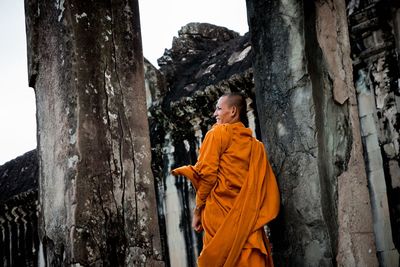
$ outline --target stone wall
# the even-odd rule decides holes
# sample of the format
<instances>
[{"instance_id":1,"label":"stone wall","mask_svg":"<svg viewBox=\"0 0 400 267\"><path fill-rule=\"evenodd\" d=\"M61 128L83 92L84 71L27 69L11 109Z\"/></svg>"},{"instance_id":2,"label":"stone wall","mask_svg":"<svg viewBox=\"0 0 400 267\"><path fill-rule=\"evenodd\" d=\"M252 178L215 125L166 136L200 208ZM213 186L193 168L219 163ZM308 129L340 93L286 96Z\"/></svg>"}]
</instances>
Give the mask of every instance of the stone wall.
<instances>
[{"instance_id":1,"label":"stone wall","mask_svg":"<svg viewBox=\"0 0 400 267\"><path fill-rule=\"evenodd\" d=\"M374 254L375 248L367 179L364 165L356 99L354 90L348 37L346 9L344 1L267 1L247 0L248 16L255 57L254 68L257 102L258 107L269 107L259 109L260 123L263 135L263 140L269 147L271 161L277 174L282 196L281 222L275 230L275 258L278 266L373 266L378 263Z\"/></svg>"},{"instance_id":2,"label":"stone wall","mask_svg":"<svg viewBox=\"0 0 400 267\"><path fill-rule=\"evenodd\" d=\"M254 67L257 102L263 139L269 151L270 160L277 177L281 193L282 208L278 220L272 223L272 233L274 248L274 258L278 266L332 266L335 260L335 241L338 237L336 216L328 216L324 211L335 213L337 205L333 196L337 194L337 186L333 174L332 169L340 168L348 155L347 151L350 140L347 125L339 120L330 125L325 120L325 112L335 112L341 119L347 112L342 108L333 106L328 102L330 91L324 84L324 78L308 69L314 67L315 71L324 72L310 62L307 66L308 61L313 59L307 53L314 53L315 61L321 61L321 52L315 44L317 36L311 32L308 37L306 30L315 28L315 10L312 17L306 16L302 3L297 1L278 2L274 1L247 1L249 23L255 57ZM339 141L329 130L339 123L344 131L343 140ZM340 142L343 150L338 156L338 165L329 163ZM330 133L331 146L324 146L325 140L329 138ZM315 43L305 44L309 37ZM333 231L329 231L329 225Z\"/></svg>"},{"instance_id":3,"label":"stone wall","mask_svg":"<svg viewBox=\"0 0 400 267\"><path fill-rule=\"evenodd\" d=\"M399 255L395 245L399 248L400 236L400 171L399 162L400 158L399 139L400 98L398 54L396 50L395 28L395 21L391 11L391 7L387 1L360 1L359 3L349 2L350 39L352 47L352 54L354 69L354 75L364 148L364 153L369 181L374 223L374 229L378 256L382 266L395 266L399 261Z\"/></svg>"},{"instance_id":4,"label":"stone wall","mask_svg":"<svg viewBox=\"0 0 400 267\"><path fill-rule=\"evenodd\" d=\"M36 150L33 150L15 159L0 166L0 266L38 266L39 243L38 230L38 193L37 189L38 183L38 168Z\"/></svg>"},{"instance_id":5,"label":"stone wall","mask_svg":"<svg viewBox=\"0 0 400 267\"><path fill-rule=\"evenodd\" d=\"M0 265L3 266L30 266L28 267L38 266L39 243L38 228L38 198L37 191L31 191L19 194L12 198L4 202L0 202Z\"/></svg>"}]
</instances>

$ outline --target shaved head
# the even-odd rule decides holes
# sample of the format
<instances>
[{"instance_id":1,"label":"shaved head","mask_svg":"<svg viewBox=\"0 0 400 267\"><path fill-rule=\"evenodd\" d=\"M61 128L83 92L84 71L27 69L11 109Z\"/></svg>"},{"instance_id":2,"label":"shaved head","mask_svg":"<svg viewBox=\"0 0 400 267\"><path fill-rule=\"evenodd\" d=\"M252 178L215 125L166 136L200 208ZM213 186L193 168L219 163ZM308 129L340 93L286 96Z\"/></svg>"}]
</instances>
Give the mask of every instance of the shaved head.
<instances>
[{"instance_id":1,"label":"shaved head","mask_svg":"<svg viewBox=\"0 0 400 267\"><path fill-rule=\"evenodd\" d=\"M245 100L243 95L239 93L229 93L222 95L225 97L227 97L227 103L231 106L235 106L240 110L242 110L245 106Z\"/></svg>"},{"instance_id":2,"label":"shaved head","mask_svg":"<svg viewBox=\"0 0 400 267\"><path fill-rule=\"evenodd\" d=\"M230 106L235 106L238 110L240 115L240 119L243 123L245 119L247 114L246 107L246 102L245 98L243 94L236 92L232 92L234 93L227 93L222 96L227 98L227 104Z\"/></svg>"}]
</instances>

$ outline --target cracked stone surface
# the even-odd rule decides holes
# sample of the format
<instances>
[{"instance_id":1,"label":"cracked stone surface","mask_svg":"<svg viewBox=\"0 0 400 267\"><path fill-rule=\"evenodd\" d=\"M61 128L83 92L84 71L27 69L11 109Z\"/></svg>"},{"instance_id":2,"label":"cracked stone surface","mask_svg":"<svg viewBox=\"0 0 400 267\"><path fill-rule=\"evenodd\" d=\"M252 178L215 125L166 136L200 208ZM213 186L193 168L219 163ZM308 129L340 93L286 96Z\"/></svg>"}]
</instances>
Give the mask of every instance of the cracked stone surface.
<instances>
[{"instance_id":1,"label":"cracked stone surface","mask_svg":"<svg viewBox=\"0 0 400 267\"><path fill-rule=\"evenodd\" d=\"M129 266L163 265L153 179L151 168L151 155L147 116L143 61L141 43L137 0L128 3L116 2L112 4L75 1L52 3L45 3L38 1L26 1L29 80L30 86L34 88L37 104L40 220L40 239L45 253L38 258L51 266L78 264L82 265Z\"/></svg>"},{"instance_id":2,"label":"cracked stone surface","mask_svg":"<svg viewBox=\"0 0 400 267\"><path fill-rule=\"evenodd\" d=\"M257 106L269 108L259 109L260 123L263 140L269 146L271 161L277 172L279 185L282 193L282 211L276 227L272 227L275 252L275 258L280 265L303 266L357 266L353 264L376 266L377 262L375 255L368 252L365 248L375 251L370 202L362 153L358 114L352 83L351 68L344 1L317 1L313 3L304 1L304 6L297 1L287 1L268 3L264 1L248 0L248 16L255 58L254 70ZM262 16L266 12L270 16Z\"/></svg>"}]
</instances>

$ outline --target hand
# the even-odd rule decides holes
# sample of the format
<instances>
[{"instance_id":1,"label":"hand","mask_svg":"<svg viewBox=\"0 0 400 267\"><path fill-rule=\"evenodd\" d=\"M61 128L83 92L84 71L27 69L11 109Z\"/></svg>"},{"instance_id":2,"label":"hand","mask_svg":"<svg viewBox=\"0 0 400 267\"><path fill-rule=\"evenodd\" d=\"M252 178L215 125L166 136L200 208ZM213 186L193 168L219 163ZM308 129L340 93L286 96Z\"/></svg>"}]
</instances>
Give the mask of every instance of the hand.
<instances>
[{"instance_id":1,"label":"hand","mask_svg":"<svg viewBox=\"0 0 400 267\"><path fill-rule=\"evenodd\" d=\"M195 231L199 233L203 231L203 229L201 221L201 212L194 212L192 222L192 226Z\"/></svg>"}]
</instances>

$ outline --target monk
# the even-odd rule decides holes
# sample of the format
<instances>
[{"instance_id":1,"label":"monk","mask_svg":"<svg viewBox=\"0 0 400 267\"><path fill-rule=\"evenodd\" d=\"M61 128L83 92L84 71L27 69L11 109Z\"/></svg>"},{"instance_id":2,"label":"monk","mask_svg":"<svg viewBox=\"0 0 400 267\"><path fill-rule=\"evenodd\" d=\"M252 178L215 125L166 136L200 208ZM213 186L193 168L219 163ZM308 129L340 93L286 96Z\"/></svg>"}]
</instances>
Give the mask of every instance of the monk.
<instances>
[{"instance_id":1,"label":"monk","mask_svg":"<svg viewBox=\"0 0 400 267\"><path fill-rule=\"evenodd\" d=\"M208 267L223 266L227 267L240 266L273 266L269 242L264 231L263 226L276 217L279 210L280 200L278 188L274 174L268 160L263 144L252 136L252 131L244 126L240 119L246 112L245 98L240 94L236 93L229 93L219 98L214 115L216 123L207 133L201 146L197 162L194 166L190 165L177 168L171 171L173 175L181 175L191 180L196 192L196 206L193 213L192 226L196 232L204 231L203 240L203 248L198 259L198 267Z\"/></svg>"}]
</instances>

